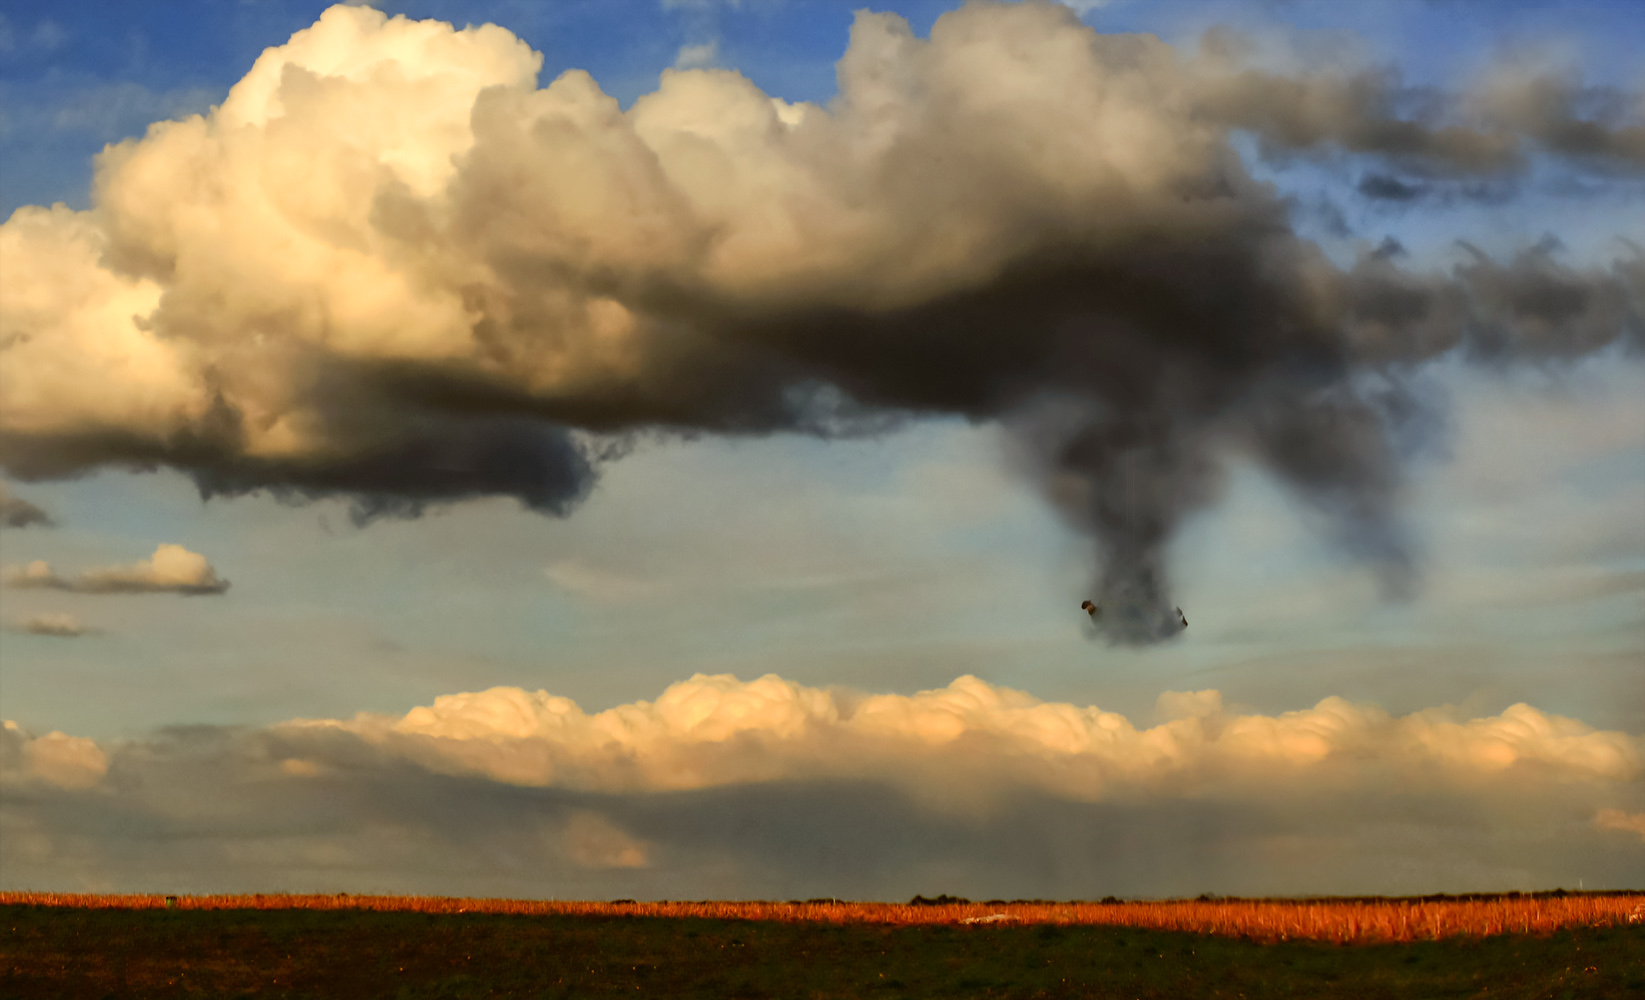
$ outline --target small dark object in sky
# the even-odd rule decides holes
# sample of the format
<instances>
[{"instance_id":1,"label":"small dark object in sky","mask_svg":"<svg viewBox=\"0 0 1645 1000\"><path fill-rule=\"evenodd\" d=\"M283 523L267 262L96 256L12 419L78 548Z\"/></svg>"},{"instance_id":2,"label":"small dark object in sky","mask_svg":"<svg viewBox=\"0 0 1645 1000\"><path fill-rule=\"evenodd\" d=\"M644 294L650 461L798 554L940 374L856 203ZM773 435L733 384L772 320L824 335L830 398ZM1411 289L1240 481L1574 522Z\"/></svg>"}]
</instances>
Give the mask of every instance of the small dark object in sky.
<instances>
[{"instance_id":1,"label":"small dark object in sky","mask_svg":"<svg viewBox=\"0 0 1645 1000\"><path fill-rule=\"evenodd\" d=\"M1100 613L1100 607L1090 600L1084 600L1081 605L1081 609L1086 611L1093 620L1097 619ZM1185 629L1189 626L1185 616L1180 607L1176 607L1175 611L1178 617L1181 628Z\"/></svg>"}]
</instances>

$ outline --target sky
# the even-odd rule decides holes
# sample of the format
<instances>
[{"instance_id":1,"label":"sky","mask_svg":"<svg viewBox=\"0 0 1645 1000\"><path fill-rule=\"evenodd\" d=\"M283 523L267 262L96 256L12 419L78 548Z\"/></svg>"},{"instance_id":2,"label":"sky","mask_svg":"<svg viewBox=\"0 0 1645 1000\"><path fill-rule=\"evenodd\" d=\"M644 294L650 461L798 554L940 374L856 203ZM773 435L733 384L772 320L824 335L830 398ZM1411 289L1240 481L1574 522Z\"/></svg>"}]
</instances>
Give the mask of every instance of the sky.
<instances>
[{"instance_id":1,"label":"sky","mask_svg":"<svg viewBox=\"0 0 1645 1000\"><path fill-rule=\"evenodd\" d=\"M1645 255L1645 25L1628 4L1318 3L804 3L789 1L247 3L6 4L0 20L0 783L0 887L81 891L345 891L559 898L1135 898L1637 888L1645 863Z\"/></svg>"}]
</instances>

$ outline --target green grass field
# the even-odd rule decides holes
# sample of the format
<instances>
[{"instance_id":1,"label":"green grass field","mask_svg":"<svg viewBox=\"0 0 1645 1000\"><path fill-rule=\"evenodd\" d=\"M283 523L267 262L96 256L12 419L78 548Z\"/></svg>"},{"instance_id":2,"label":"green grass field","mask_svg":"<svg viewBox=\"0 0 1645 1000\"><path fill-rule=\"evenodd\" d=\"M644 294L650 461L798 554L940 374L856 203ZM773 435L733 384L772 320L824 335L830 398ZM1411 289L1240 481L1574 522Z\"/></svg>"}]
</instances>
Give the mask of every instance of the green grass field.
<instances>
[{"instance_id":1,"label":"green grass field","mask_svg":"<svg viewBox=\"0 0 1645 1000\"><path fill-rule=\"evenodd\" d=\"M1231 938L1091 925L902 926L657 918L619 918L305 910L103 910L4 905L0 965L0 997L39 997L560 997L805 998L980 997L1249 998L1637 998L1645 996L1645 925L1573 929L1542 937L1512 935L1420 943L1343 946L1306 942L1263 944Z\"/></svg>"}]
</instances>

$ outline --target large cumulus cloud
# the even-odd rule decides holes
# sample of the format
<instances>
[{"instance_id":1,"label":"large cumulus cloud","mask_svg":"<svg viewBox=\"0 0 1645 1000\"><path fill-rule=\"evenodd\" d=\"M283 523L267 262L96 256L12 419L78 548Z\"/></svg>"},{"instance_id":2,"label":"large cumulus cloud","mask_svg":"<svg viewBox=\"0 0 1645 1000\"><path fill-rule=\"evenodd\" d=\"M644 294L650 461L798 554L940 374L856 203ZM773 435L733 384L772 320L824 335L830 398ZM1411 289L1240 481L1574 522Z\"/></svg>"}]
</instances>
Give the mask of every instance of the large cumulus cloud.
<instances>
[{"instance_id":1,"label":"large cumulus cloud","mask_svg":"<svg viewBox=\"0 0 1645 1000\"><path fill-rule=\"evenodd\" d=\"M1390 115L1397 104L1328 74L1257 77L1226 51L1182 54L1152 37L1099 35L1053 4L977 4L943 16L923 40L895 15L859 14L828 107L772 99L734 71L670 71L627 111L577 69L537 87L541 57L495 25L462 29L340 6L262 57L212 113L158 125L101 156L92 211L22 208L0 231L11 279L0 319L0 464L20 478L66 475L103 463L185 468L207 495L269 489L291 496L351 495L361 520L478 495L511 495L540 512L569 512L629 431L866 433L921 412L1007 419L1021 442L1021 464L1094 543L1105 628L1119 642L1150 642L1176 632L1162 547L1184 515L1217 497L1224 453L1254 454L1331 518L1345 547L1367 559L1393 593L1410 588L1414 557L1398 523L1399 429L1403 368L1454 348L1494 358L1562 357L1641 337L1642 262L1636 250L1605 269L1571 269L1548 243L1505 262L1472 253L1447 272L1412 272L1381 252L1343 270L1293 232L1283 198L1250 176L1229 138L1239 128L1298 146L1402 153L1488 171L1524 146L1633 164L1626 102L1583 120L1576 97L1503 78L1470 124L1424 119L1323 133L1317 123ZM1581 141L1557 122L1589 123Z\"/></svg>"},{"instance_id":2,"label":"large cumulus cloud","mask_svg":"<svg viewBox=\"0 0 1645 1000\"><path fill-rule=\"evenodd\" d=\"M1468 891L1624 884L1637 870L1645 743L1519 704L1479 719L1436 708L1398 717L1338 698L1275 716L1230 711L1214 691L1164 694L1151 727L1096 707L1047 702L970 677L911 696L809 688L772 675L749 682L701 675L673 685L658 698L588 714L566 698L509 688L446 696L404 715L297 721L261 729L181 728L103 746L57 734L35 739L11 724L5 733L0 868L9 884L43 888L86 877L129 889L344 889L641 898L841 896L884 899L945 890L978 897Z\"/></svg>"},{"instance_id":3,"label":"large cumulus cloud","mask_svg":"<svg viewBox=\"0 0 1645 1000\"><path fill-rule=\"evenodd\" d=\"M1140 730L1124 716L1090 707L1051 703L965 675L943 689L907 696L809 688L771 674L747 683L728 675L700 675L673 685L655 701L623 705L589 716L569 699L510 687L442 697L399 718L362 715L351 721L296 722L275 731L297 744L337 729L436 770L480 774L508 783L602 791L665 791L801 778L867 778L881 776L937 803L966 803L998 786L1028 785L1062 797L1086 800L1161 794L1217 794L1217 788L1254 786L1284 772L1296 787L1345 775L1360 781L1370 772L1446 775L1463 781L1522 770L1571 781L1638 782L1645 774L1645 744L1622 733L1602 732L1520 703L1494 717L1462 720L1441 709L1395 718L1376 708L1329 697L1312 708L1269 717L1225 712L1219 692L1166 693L1157 708L1166 721Z\"/></svg>"}]
</instances>

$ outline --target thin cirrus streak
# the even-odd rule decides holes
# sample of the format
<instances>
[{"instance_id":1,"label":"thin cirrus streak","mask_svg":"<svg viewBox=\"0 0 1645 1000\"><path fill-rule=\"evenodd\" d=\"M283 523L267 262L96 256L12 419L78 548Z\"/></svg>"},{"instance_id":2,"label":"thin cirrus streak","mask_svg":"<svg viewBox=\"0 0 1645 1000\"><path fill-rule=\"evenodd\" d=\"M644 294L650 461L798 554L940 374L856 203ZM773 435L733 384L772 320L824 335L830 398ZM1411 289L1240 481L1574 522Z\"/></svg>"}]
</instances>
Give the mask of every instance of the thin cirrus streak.
<instances>
[{"instance_id":1,"label":"thin cirrus streak","mask_svg":"<svg viewBox=\"0 0 1645 1000\"><path fill-rule=\"evenodd\" d=\"M350 496L361 521L476 496L507 495L544 514L570 513L631 431L870 433L923 413L1005 421L1024 473L1093 543L1104 632L1116 642L1153 643L1179 632L1163 551L1184 516L1216 500L1227 453L1251 454L1332 520L1337 538L1397 596L1416 586L1416 548L1399 522L1401 425L1424 412L1400 373L1447 352L1502 362L1567 358L1641 340L1645 257L1627 247L1609 264L1574 266L1548 241L1503 259L1465 250L1449 270L1410 269L1391 244L1340 267L1294 231L1285 201L1251 175L1230 136L1251 131L1270 149L1339 150L1386 166L1496 178L1537 153L1616 175L1639 171L1638 100L1559 73L1495 68L1472 89L1400 117L1411 102L1396 77L1359 68L1258 72L1224 36L1183 52L1147 35L1100 35L1056 5L975 3L940 17L925 40L895 15L860 13L838 68L839 98L825 106L774 99L731 70L672 70L626 111L579 69L537 87L542 57L495 24L461 30L341 5L260 58L211 113L162 124L100 156L92 212L24 207L0 228L0 247L14 272L0 314L0 465L22 479L68 476L99 465L169 465L190 472L205 496L268 489L289 497Z\"/></svg>"}]
</instances>

